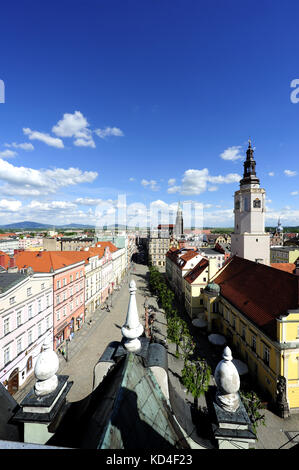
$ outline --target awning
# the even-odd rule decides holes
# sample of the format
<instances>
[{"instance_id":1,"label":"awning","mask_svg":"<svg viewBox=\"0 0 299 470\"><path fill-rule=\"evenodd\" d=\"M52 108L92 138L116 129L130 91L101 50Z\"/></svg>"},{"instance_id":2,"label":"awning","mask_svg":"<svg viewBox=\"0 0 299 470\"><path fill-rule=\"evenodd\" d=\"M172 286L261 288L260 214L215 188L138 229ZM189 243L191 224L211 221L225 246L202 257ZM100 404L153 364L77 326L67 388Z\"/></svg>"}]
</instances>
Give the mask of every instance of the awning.
<instances>
[{"instance_id":1,"label":"awning","mask_svg":"<svg viewBox=\"0 0 299 470\"><path fill-rule=\"evenodd\" d=\"M64 330L67 325L68 327L68 323L67 321L65 322L61 325L59 326L59 330L57 332L55 336L57 336Z\"/></svg>"}]
</instances>

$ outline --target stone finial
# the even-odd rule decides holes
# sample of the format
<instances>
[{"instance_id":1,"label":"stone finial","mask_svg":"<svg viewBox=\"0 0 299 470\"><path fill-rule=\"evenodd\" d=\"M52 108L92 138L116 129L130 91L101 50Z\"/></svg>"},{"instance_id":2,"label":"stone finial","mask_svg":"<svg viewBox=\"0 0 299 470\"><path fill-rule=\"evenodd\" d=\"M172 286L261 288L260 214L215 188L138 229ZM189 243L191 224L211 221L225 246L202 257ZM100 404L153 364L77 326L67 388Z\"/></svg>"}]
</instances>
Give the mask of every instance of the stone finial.
<instances>
[{"instance_id":1,"label":"stone finial","mask_svg":"<svg viewBox=\"0 0 299 470\"><path fill-rule=\"evenodd\" d=\"M240 379L239 374L235 366L232 361L233 357L230 349L227 345L223 352L223 360L219 362L215 370L214 376L216 383L217 387L216 398L216 403L222 408L226 411L235 412L239 408L240 402L239 396L238 392L240 387Z\"/></svg>"},{"instance_id":2,"label":"stone finial","mask_svg":"<svg viewBox=\"0 0 299 470\"><path fill-rule=\"evenodd\" d=\"M34 388L35 394L38 396L44 396L48 394L53 392L56 388L58 384L58 379L56 373L59 367L59 361L58 357L56 353L53 349L52 343L52 339L53 338L49 337L45 339L42 352L39 354L35 365L34 372L36 378L36 382Z\"/></svg>"},{"instance_id":3,"label":"stone finial","mask_svg":"<svg viewBox=\"0 0 299 470\"><path fill-rule=\"evenodd\" d=\"M143 327L140 323L138 313L136 301L136 285L134 280L131 280L129 287L130 296L127 314L126 320L124 325L121 330L125 340L124 346L128 351L133 352L137 351L141 348L141 344L139 338L143 331Z\"/></svg>"}]
</instances>

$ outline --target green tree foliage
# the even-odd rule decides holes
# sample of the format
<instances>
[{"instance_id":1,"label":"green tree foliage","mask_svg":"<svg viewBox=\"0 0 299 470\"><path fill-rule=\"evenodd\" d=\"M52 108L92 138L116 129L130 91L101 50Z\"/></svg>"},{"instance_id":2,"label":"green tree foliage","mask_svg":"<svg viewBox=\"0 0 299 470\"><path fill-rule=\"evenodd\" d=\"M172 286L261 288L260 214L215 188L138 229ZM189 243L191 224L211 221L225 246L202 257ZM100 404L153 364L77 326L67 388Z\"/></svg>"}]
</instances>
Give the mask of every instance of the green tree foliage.
<instances>
[{"instance_id":1,"label":"green tree foliage","mask_svg":"<svg viewBox=\"0 0 299 470\"><path fill-rule=\"evenodd\" d=\"M186 387L187 391L191 393L194 399L194 403L198 409L198 398L208 390L210 379L211 374L211 370L207 363L204 359L199 358L198 360L193 362L189 361L186 361L182 370L182 384Z\"/></svg>"},{"instance_id":2,"label":"green tree foliage","mask_svg":"<svg viewBox=\"0 0 299 470\"><path fill-rule=\"evenodd\" d=\"M250 391L246 392L240 390L240 396L250 419L255 433L259 424L265 425L265 416L260 411L262 404L258 396L254 391Z\"/></svg>"}]
</instances>

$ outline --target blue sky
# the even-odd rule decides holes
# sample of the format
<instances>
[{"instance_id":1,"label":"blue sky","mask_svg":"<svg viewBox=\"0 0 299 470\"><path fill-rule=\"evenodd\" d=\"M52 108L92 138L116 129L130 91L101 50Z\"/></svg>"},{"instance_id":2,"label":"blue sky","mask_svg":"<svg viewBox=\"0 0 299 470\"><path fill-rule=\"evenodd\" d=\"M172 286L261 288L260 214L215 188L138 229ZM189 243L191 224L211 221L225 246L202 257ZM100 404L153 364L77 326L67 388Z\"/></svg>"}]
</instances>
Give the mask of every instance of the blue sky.
<instances>
[{"instance_id":1,"label":"blue sky","mask_svg":"<svg viewBox=\"0 0 299 470\"><path fill-rule=\"evenodd\" d=\"M0 79L5 83L5 103L0 103L0 214L2 223L30 220L57 224L75 222L94 224L102 207L112 214L120 194L126 194L126 203L132 209L151 206L175 209L178 201L194 201L204 205L204 226L233 226L232 197L239 185L248 138L254 143L258 175L267 195L267 224L275 224L279 215L284 225L299 225L299 183L298 178L299 104L291 101L291 82L299 77L298 54L299 35L298 24L299 4L294 1L261 0L257 1L221 0L207 2L199 0L88 0L12 1L1 6L0 29Z\"/></svg>"}]
</instances>

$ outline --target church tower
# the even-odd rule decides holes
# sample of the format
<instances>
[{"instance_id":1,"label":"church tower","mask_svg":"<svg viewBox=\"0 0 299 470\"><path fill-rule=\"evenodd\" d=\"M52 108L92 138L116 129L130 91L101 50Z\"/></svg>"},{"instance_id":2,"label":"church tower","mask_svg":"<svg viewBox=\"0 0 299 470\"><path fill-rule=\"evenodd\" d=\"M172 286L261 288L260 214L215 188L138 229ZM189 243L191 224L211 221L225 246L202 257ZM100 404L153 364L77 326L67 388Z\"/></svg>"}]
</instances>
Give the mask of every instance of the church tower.
<instances>
[{"instance_id":1,"label":"church tower","mask_svg":"<svg viewBox=\"0 0 299 470\"><path fill-rule=\"evenodd\" d=\"M183 216L182 209L179 201L177 211L175 227L175 236L178 240L182 238L184 232L183 231Z\"/></svg>"},{"instance_id":2,"label":"church tower","mask_svg":"<svg viewBox=\"0 0 299 470\"><path fill-rule=\"evenodd\" d=\"M234 255L268 265L270 265L270 238L269 234L265 232L265 190L260 187L260 182L256 175L255 165L256 166L253 154L254 150L253 150L250 139L244 164L244 172L243 177L240 181L240 189L234 193L234 215L235 219L234 226L234 233L231 234L231 248L232 256Z\"/></svg>"}]
</instances>

